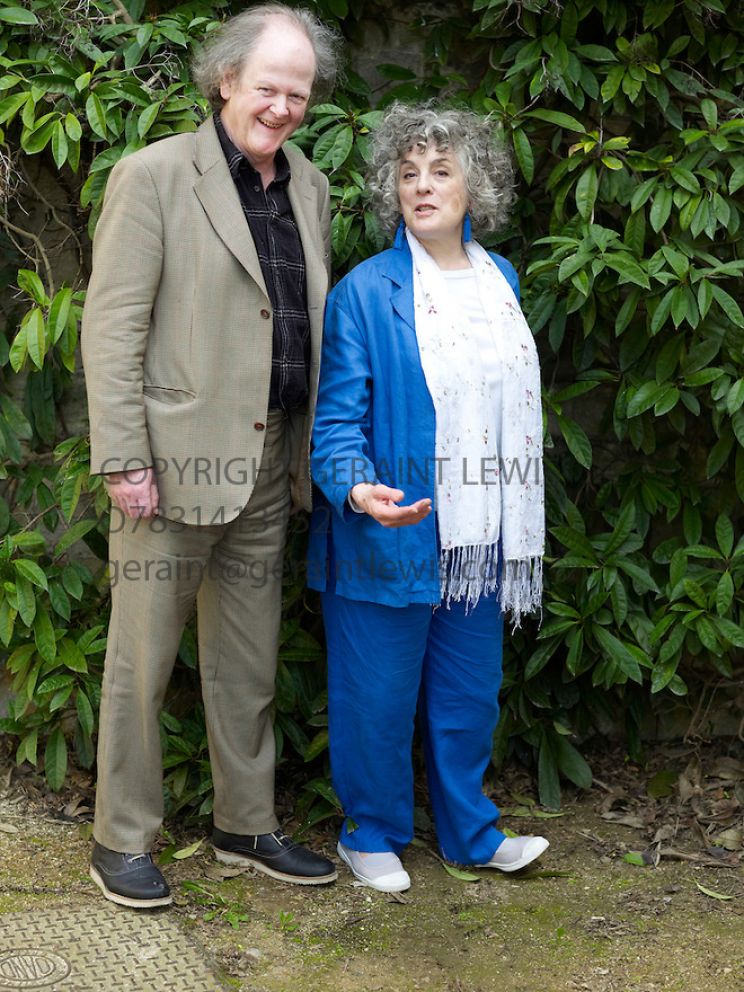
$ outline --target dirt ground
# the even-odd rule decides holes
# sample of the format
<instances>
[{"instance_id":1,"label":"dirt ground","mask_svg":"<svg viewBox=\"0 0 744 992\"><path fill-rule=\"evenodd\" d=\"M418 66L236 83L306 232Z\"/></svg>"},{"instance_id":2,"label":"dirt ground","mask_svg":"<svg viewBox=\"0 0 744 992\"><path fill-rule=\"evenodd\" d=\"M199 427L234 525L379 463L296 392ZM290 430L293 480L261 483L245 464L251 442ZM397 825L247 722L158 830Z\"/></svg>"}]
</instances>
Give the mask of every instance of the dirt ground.
<instances>
[{"instance_id":1,"label":"dirt ground","mask_svg":"<svg viewBox=\"0 0 744 992\"><path fill-rule=\"evenodd\" d=\"M569 795L560 815L548 817L535 804L528 776L513 771L498 789L505 827L520 833L544 833L552 844L535 869L514 877L486 870L472 871L475 882L455 877L445 869L426 830L403 856L414 885L402 896L388 896L354 884L347 870L339 865L339 882L320 888L284 885L248 872L236 875L216 865L204 833L174 829L181 857L164 868L175 895L174 914L212 962L228 988L249 992L357 992L426 990L436 992L744 992L744 874L741 863L744 798L744 745L736 741L707 747L680 745L657 749L645 769L627 764L621 754L594 756L595 786L585 794ZM89 814L77 795L44 796L38 785L9 767L0 779L0 925L12 922L12 912L67 906L95 911L101 898L87 874ZM333 823L312 833L310 844L336 860ZM204 838L194 854L188 849Z\"/></svg>"}]
</instances>

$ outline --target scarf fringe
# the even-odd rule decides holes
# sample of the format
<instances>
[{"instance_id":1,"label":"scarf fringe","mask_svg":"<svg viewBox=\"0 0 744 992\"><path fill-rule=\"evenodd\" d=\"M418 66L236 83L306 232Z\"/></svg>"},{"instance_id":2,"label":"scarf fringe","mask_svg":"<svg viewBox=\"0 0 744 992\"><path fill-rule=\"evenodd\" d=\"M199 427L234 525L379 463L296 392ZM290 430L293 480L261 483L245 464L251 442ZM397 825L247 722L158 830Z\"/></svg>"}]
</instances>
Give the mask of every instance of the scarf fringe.
<instances>
[{"instance_id":1,"label":"scarf fringe","mask_svg":"<svg viewBox=\"0 0 744 992\"><path fill-rule=\"evenodd\" d=\"M520 628L523 614L541 611L543 583L543 560L540 555L524 559L505 560L500 595L501 608L503 613L511 611L512 629Z\"/></svg>"},{"instance_id":2,"label":"scarf fringe","mask_svg":"<svg viewBox=\"0 0 744 992\"><path fill-rule=\"evenodd\" d=\"M440 577L442 601L447 608L451 603L465 600L467 613L476 606L481 596L487 596L499 589L501 613L511 612L513 628L520 628L523 614L541 611L543 583L543 558L539 556L504 561L501 570L499 566L498 543L487 545L475 545L443 549L440 554Z\"/></svg>"},{"instance_id":3,"label":"scarf fringe","mask_svg":"<svg viewBox=\"0 0 744 992\"><path fill-rule=\"evenodd\" d=\"M499 566L498 543L485 545L475 545L443 549L440 554L440 573L441 593L443 602L447 606L453 601L465 600L467 612L476 605L481 596L494 592L499 587Z\"/></svg>"}]
</instances>

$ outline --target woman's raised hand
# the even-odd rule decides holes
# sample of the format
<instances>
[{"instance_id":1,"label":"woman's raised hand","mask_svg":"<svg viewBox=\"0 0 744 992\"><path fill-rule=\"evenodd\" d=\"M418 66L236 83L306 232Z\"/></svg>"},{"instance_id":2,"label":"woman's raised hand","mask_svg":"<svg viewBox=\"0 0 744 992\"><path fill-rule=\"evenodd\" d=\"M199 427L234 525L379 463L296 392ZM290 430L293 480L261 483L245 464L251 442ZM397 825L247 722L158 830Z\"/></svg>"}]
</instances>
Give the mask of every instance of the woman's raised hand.
<instances>
[{"instance_id":1,"label":"woman's raised hand","mask_svg":"<svg viewBox=\"0 0 744 992\"><path fill-rule=\"evenodd\" d=\"M404 492L381 484L359 483L351 489L351 499L362 510L374 518L377 522L386 527L400 527L418 523L430 514L433 502L428 498L422 499L412 504L404 506L397 505L404 497Z\"/></svg>"}]
</instances>

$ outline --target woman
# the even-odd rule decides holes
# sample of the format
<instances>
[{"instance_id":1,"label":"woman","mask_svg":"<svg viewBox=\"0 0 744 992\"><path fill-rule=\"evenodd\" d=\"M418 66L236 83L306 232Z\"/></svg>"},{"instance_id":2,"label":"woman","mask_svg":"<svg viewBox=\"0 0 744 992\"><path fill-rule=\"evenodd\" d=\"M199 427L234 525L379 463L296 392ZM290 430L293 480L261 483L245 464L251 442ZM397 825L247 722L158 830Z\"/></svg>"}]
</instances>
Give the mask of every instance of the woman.
<instances>
[{"instance_id":1,"label":"woman","mask_svg":"<svg viewBox=\"0 0 744 992\"><path fill-rule=\"evenodd\" d=\"M371 190L380 220L392 228L401 216L393 248L357 266L328 297L321 377L313 440L312 472L324 499L316 510L309 559L310 585L321 590L328 646L330 750L334 786L347 814L337 851L359 881L382 891L404 891L411 883L398 857L413 835L412 735L416 711L423 737L430 797L442 856L449 861L514 871L535 860L549 845L542 837L508 838L494 826L500 813L481 791L498 715L504 611L511 611L514 622L539 605L544 532L540 382L536 348L518 304L518 280L511 264L471 240L471 225L490 231L502 222L513 197L508 159L494 144L491 123L471 113L394 105L374 135Z\"/></svg>"}]
</instances>

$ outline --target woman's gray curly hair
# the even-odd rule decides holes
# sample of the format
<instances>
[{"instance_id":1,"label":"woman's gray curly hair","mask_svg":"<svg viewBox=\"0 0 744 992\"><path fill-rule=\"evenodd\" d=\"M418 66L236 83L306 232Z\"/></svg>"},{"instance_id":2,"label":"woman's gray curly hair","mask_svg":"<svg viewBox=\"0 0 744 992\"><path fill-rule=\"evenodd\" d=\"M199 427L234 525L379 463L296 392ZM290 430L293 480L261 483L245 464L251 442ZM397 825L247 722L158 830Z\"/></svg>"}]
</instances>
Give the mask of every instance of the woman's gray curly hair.
<instances>
[{"instance_id":1,"label":"woman's gray curly hair","mask_svg":"<svg viewBox=\"0 0 744 992\"><path fill-rule=\"evenodd\" d=\"M390 231L395 229L401 214L398 192L399 166L405 154L413 147L423 150L431 143L439 150L451 149L462 167L469 199L469 212L474 232L494 231L506 222L515 197L511 160L503 144L496 139L493 120L465 110L435 109L431 103L408 105L396 102L387 109L383 119L372 135L371 144L372 153L368 171L367 186L373 209L384 229Z\"/></svg>"},{"instance_id":2,"label":"woman's gray curly hair","mask_svg":"<svg viewBox=\"0 0 744 992\"><path fill-rule=\"evenodd\" d=\"M292 8L280 3L265 3L248 9L226 21L210 35L192 63L192 76L198 88L214 110L218 110L225 104L219 89L224 79L241 73L247 59L258 43L269 17L281 16L289 20L306 35L313 48L316 60L316 71L313 86L313 96L330 92L334 85L338 66L340 43L339 35L307 8Z\"/></svg>"}]
</instances>

